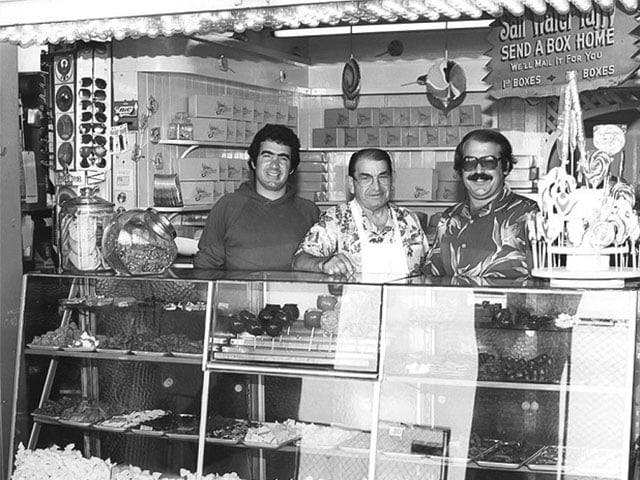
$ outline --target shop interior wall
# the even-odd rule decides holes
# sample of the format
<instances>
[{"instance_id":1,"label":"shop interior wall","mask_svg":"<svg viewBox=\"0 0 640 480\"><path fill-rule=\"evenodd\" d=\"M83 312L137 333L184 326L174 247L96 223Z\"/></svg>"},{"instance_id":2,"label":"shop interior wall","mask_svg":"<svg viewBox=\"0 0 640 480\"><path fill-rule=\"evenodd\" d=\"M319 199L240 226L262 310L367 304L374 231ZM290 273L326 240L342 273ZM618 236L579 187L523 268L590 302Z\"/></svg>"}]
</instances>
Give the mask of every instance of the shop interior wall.
<instances>
[{"instance_id":1,"label":"shop interior wall","mask_svg":"<svg viewBox=\"0 0 640 480\"><path fill-rule=\"evenodd\" d=\"M419 76L424 75L435 61L444 58L446 41L448 56L460 62L466 71L468 86L464 104L480 104L485 112L483 124L497 127L493 100L486 92L488 85L483 82L488 58L484 54L488 47L483 30L470 30L462 34L458 32L432 32L321 37L279 40L264 32L250 32L240 43L217 38L215 43L182 37L129 40L114 43L114 100L138 98L142 115L151 96L158 101L158 111L149 119L149 127L160 127L161 138L166 138L166 130L175 113L187 110L187 98L193 94L228 95L275 103L285 102L299 107L298 134L304 147L311 146L312 130L323 126L323 109L342 107L341 86L341 71L352 50L359 62L362 75L360 107L409 106L428 105L425 85L412 84ZM143 157L138 164L139 206L153 205L152 182L154 173L175 173L176 159L185 148L151 143L147 132L138 132ZM400 40L405 48L401 56L392 56L384 51L392 40ZM221 69L219 59L223 54L230 69ZM207 156L206 148L196 154Z\"/></svg>"}]
</instances>

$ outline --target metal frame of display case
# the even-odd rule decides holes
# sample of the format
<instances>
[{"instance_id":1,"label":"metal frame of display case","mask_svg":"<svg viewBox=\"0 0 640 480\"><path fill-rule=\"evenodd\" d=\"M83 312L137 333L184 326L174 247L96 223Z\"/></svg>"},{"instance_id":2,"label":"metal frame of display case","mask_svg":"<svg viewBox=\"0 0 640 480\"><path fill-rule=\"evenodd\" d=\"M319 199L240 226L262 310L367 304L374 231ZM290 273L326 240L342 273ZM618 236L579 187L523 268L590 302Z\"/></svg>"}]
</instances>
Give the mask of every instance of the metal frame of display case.
<instances>
[{"instance_id":1,"label":"metal frame of display case","mask_svg":"<svg viewBox=\"0 0 640 480\"><path fill-rule=\"evenodd\" d=\"M478 458L460 461L454 456L450 462L452 469L476 470L474 478L491 478L491 471L507 475L542 476L557 475L577 478L581 476L600 475L604 478L627 478L631 440L626 436L632 433L632 395L634 378L636 321L638 314L637 291L613 291L522 288L451 288L431 287L427 294L433 302L416 302L421 306L403 310L402 306L425 292L409 285L389 288L406 288L403 294L396 290L396 301L386 301L386 308L394 309L398 320L409 317L421 308L425 316L431 315L434 319L425 330L431 329L423 365L425 373L405 372L410 362L397 360L405 353L410 357L412 352L395 352L396 359L386 351L383 363L383 383L411 384L432 394L431 408L453 391L472 392L476 402L483 398L491 398L495 402L503 396L522 397L522 407L543 408L543 404L535 402L536 397L558 396L557 438L552 444L542 445L538 455L503 463ZM546 335L549 343L556 334L566 336L566 368L561 379L530 378L508 379L500 376L483 378L478 367L479 362L469 368L467 377L455 369L465 362L462 356L449 358L441 350L464 341L461 328L451 328L456 337L437 339L437 328L446 329L448 322L460 321L462 317L475 319L467 326L468 334L478 338L502 335L505 339L528 338L535 339L537 335ZM573 299L577 304L565 329L559 327L541 328L518 325L495 325L496 315L481 327L473 307L467 299L484 299L483 292L491 296L502 295L505 302L519 296L528 298L537 306L553 296L569 300ZM604 438L615 438L611 445L590 448L595 460L576 469L579 458L577 450L589 442L580 443L580 438L589 439L588 425L606 425L609 419L616 429ZM535 411L521 413L523 432L528 431L530 438L541 435ZM556 444L560 446L561 457L557 464L547 465L535 459L554 449ZM587 407L591 398L598 398L600 403L613 399L611 411ZM615 337L615 354L606 354L611 347L606 345L597 348L597 340ZM502 417L515 414L507 409L491 415L499 424ZM474 404L472 417L474 421L487 414ZM387 339L397 343L397 332L388 331L392 324L387 324ZM616 459L616 468L606 470L602 465L613 462L607 458ZM427 417L437 424L439 416L432 411ZM412 328L409 322L399 326L399 330ZM621 316L616 316L622 311L620 304L626 307ZM561 456L571 452L571 458ZM489 473L479 476L483 469ZM452 349L451 353L464 351ZM523 433L521 440L528 440ZM537 316L543 313L533 310ZM494 332L481 331L486 328ZM500 408L497 402L493 408Z\"/></svg>"},{"instance_id":2,"label":"metal frame of display case","mask_svg":"<svg viewBox=\"0 0 640 480\"><path fill-rule=\"evenodd\" d=\"M197 479L204 475L203 468L206 443L205 438L210 382L210 377L213 372L241 372L255 375L257 379L257 412L258 420L264 420L265 405L264 396L264 377L270 375L279 376L339 378L360 381L371 382L373 390L372 397L373 402L369 422L371 426L371 436L368 457L368 478L375 478L375 449L370 446L375 445L377 430L375 426L379 415L380 371L380 358L377 354L375 371L361 372L352 369L339 370L331 368L311 368L297 364L286 365L275 361L265 362L264 359L254 362L249 359L241 361L218 360L216 356L214 337L217 316L214 308L214 313L207 324L205 330L206 345L209 347L203 365L204 375L201 404L201 420L199 432ZM287 283L293 281L286 275L275 275L273 280L262 279L257 281L262 282L261 295L257 301L261 306L269 303L269 297L268 286L271 280L275 283ZM258 460L258 469L260 478L265 478L266 464L262 449L259 449ZM378 317L377 323L377 348L378 353L383 342L381 328L382 323ZM379 290L381 303L384 292L382 285L366 285L366 287ZM222 282L217 282L214 291L214 296L219 294L219 287ZM219 301L213 300L212 305L217 305ZM246 292L250 295L249 285ZM240 284L247 281L240 279ZM280 277L285 280L274 280Z\"/></svg>"},{"instance_id":3,"label":"metal frame of display case","mask_svg":"<svg viewBox=\"0 0 640 480\"><path fill-rule=\"evenodd\" d=\"M343 381L368 385L365 389L371 396L371 411L366 414L369 427L367 448L359 453L366 462L366 475L369 480L384 478L391 468L408 478L425 477L424 471L433 472L433 478L452 480L473 472L474 478L491 478L492 472L539 478L588 476L592 471L573 471L564 462L547 468L532 469L525 463L504 468L489 461L460 459L460 452L468 454L468 445L460 445L460 437L453 425L442 420L449 414L437 402L458 392L510 395L509 401L520 397L530 403L538 396L556 397L557 430L552 436L561 448L574 446L567 438L567 426L578 424L590 415L583 402L574 403L572 397L617 398L615 443L616 459L627 458L631 452L632 415L638 309L637 291L579 290L510 287L506 288L441 286L413 280L383 284L343 284L348 287L370 288L380 300L376 308L377 364L370 371L344 370L306 365L244 360L232 361L216 359L214 335L218 326L218 304L224 301L223 285L235 284L254 306L268 303L272 286L277 292L280 285L307 285L299 295L313 297L334 280L324 276L256 275L207 280L184 278L206 286L206 311L201 314L204 319L204 351L199 359L115 355L96 352L30 351L30 355L51 357L38 404L42 406L50 394L60 358L74 358L81 362L81 391L88 396L98 396L96 360L133 360L143 362L187 364L199 368L202 374L202 392L200 397L196 474L203 477L206 448L207 419L213 375L217 373L242 373L253 377L255 389L250 420L265 421L265 377L275 376ZM479 328L478 311L482 300L497 301L520 297L536 306L555 296L559 302L596 309L604 314L574 324L572 328L586 330L581 339L559 330L557 336L567 337L562 349L567 370L557 382L530 381L516 382L501 378L478 378L478 358L466 372L471 376L446 376L446 368L457 368L454 362L447 367L447 358L441 354L443 346L464 342L460 327L464 323L468 335L492 335L503 343L519 336L547 335L552 342L555 330L535 333L535 328L496 326L494 313L485 315ZM620 378L611 377L613 383L591 381L588 371L580 366L588 363L596 368L597 378L605 379L608 371L597 362L606 362L627 367ZM596 358L589 348L601 340L603 333L616 335L615 356ZM266 478L267 457L263 448L251 448L252 468L257 478ZM411 452L406 447L386 449L391 436L403 430L412 434ZM432 363L426 372L408 372L409 360L418 353ZM70 282L69 299L89 289L88 277L74 277ZM85 450L99 455L100 445L93 431L83 432ZM32 425L28 448L35 448L43 423L37 420ZM25 324L30 321L23 308L20 320L20 343L24 343ZM603 475L609 478L628 478L628 465L620 464L619 473ZM23 360L21 350L16 367L16 403L18 398L19 377ZM599 410L594 414L595 425L604 422L608 417ZM282 451L300 455L301 446L286 446ZM481 411L474 408L470 416L469 432ZM92 312L82 317L83 327L92 325ZM624 314L617 319L613 303L624 306ZM27 301L27 280L32 275L26 275L23 287L23 306ZM60 324L70 321L70 313L67 309L61 315ZM389 416L396 406L407 414ZM443 337L438 328L446 328L451 338ZM59 275L35 275L58 279ZM571 314L578 318L577 307Z\"/></svg>"}]
</instances>

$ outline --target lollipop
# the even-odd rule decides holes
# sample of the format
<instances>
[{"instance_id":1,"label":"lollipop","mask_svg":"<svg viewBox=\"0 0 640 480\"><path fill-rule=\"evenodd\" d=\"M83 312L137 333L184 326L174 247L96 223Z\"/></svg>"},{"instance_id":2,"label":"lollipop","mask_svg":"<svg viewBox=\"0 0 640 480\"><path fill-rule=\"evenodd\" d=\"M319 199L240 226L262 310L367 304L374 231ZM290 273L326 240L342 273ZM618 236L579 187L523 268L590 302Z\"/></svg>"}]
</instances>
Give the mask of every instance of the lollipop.
<instances>
[{"instance_id":1,"label":"lollipop","mask_svg":"<svg viewBox=\"0 0 640 480\"><path fill-rule=\"evenodd\" d=\"M602 185L604 181L609 175L609 171L612 161L611 157L603 151L598 150L591 153L588 158L587 162L581 162L581 166L588 186L592 188L596 188Z\"/></svg>"},{"instance_id":2,"label":"lollipop","mask_svg":"<svg viewBox=\"0 0 640 480\"><path fill-rule=\"evenodd\" d=\"M615 200L623 200L627 202L632 209L635 204L635 194L634 190L632 186L623 182L619 182L614 184L612 188L610 193L611 197Z\"/></svg>"},{"instance_id":3,"label":"lollipop","mask_svg":"<svg viewBox=\"0 0 640 480\"><path fill-rule=\"evenodd\" d=\"M337 333L338 329L339 321L337 313L334 311L326 311L322 313L321 320L321 325L324 332L332 335Z\"/></svg>"},{"instance_id":4,"label":"lollipop","mask_svg":"<svg viewBox=\"0 0 640 480\"><path fill-rule=\"evenodd\" d=\"M613 223L606 221L599 221L590 229L590 240L591 246L597 249L602 249L612 244L615 239L615 228Z\"/></svg>"}]
</instances>

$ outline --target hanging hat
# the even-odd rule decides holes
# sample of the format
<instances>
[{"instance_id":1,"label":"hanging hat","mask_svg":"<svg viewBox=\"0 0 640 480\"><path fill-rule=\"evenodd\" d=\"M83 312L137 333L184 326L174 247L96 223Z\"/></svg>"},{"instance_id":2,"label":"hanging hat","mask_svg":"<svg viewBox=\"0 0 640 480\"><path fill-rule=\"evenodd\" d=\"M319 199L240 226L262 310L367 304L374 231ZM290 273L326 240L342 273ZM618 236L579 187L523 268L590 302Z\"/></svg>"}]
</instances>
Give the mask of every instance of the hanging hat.
<instances>
[{"instance_id":1,"label":"hanging hat","mask_svg":"<svg viewBox=\"0 0 640 480\"><path fill-rule=\"evenodd\" d=\"M352 53L349 60L345 64L342 74L342 89L344 102L347 109L354 110L357 106L360 91L361 77L360 71L358 63Z\"/></svg>"},{"instance_id":2,"label":"hanging hat","mask_svg":"<svg viewBox=\"0 0 640 480\"><path fill-rule=\"evenodd\" d=\"M427 96L431 104L440 110L447 111L460 104L464 98L466 87L466 76L461 66L454 61L445 59L435 63L430 69L427 75L426 83L427 89Z\"/></svg>"}]
</instances>

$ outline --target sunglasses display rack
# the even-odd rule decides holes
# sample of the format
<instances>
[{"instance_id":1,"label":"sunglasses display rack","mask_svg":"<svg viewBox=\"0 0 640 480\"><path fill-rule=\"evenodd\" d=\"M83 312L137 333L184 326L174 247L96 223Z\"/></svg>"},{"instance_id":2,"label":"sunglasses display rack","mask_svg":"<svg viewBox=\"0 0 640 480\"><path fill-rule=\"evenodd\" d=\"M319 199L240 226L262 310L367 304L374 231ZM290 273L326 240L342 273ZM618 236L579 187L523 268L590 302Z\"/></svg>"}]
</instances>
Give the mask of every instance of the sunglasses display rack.
<instances>
[{"instance_id":1,"label":"sunglasses display rack","mask_svg":"<svg viewBox=\"0 0 640 480\"><path fill-rule=\"evenodd\" d=\"M111 119L111 65L110 44L89 44L80 48L77 53L76 102L77 137L76 142L76 169L84 171L109 171L111 167L111 157L112 149L110 143Z\"/></svg>"},{"instance_id":2,"label":"sunglasses display rack","mask_svg":"<svg viewBox=\"0 0 640 480\"><path fill-rule=\"evenodd\" d=\"M67 172L76 168L75 159L75 135L76 131L75 118L74 84L75 78L75 52L71 50L62 50L54 54L52 65L54 82L53 89L54 100L55 152L55 169Z\"/></svg>"}]
</instances>

